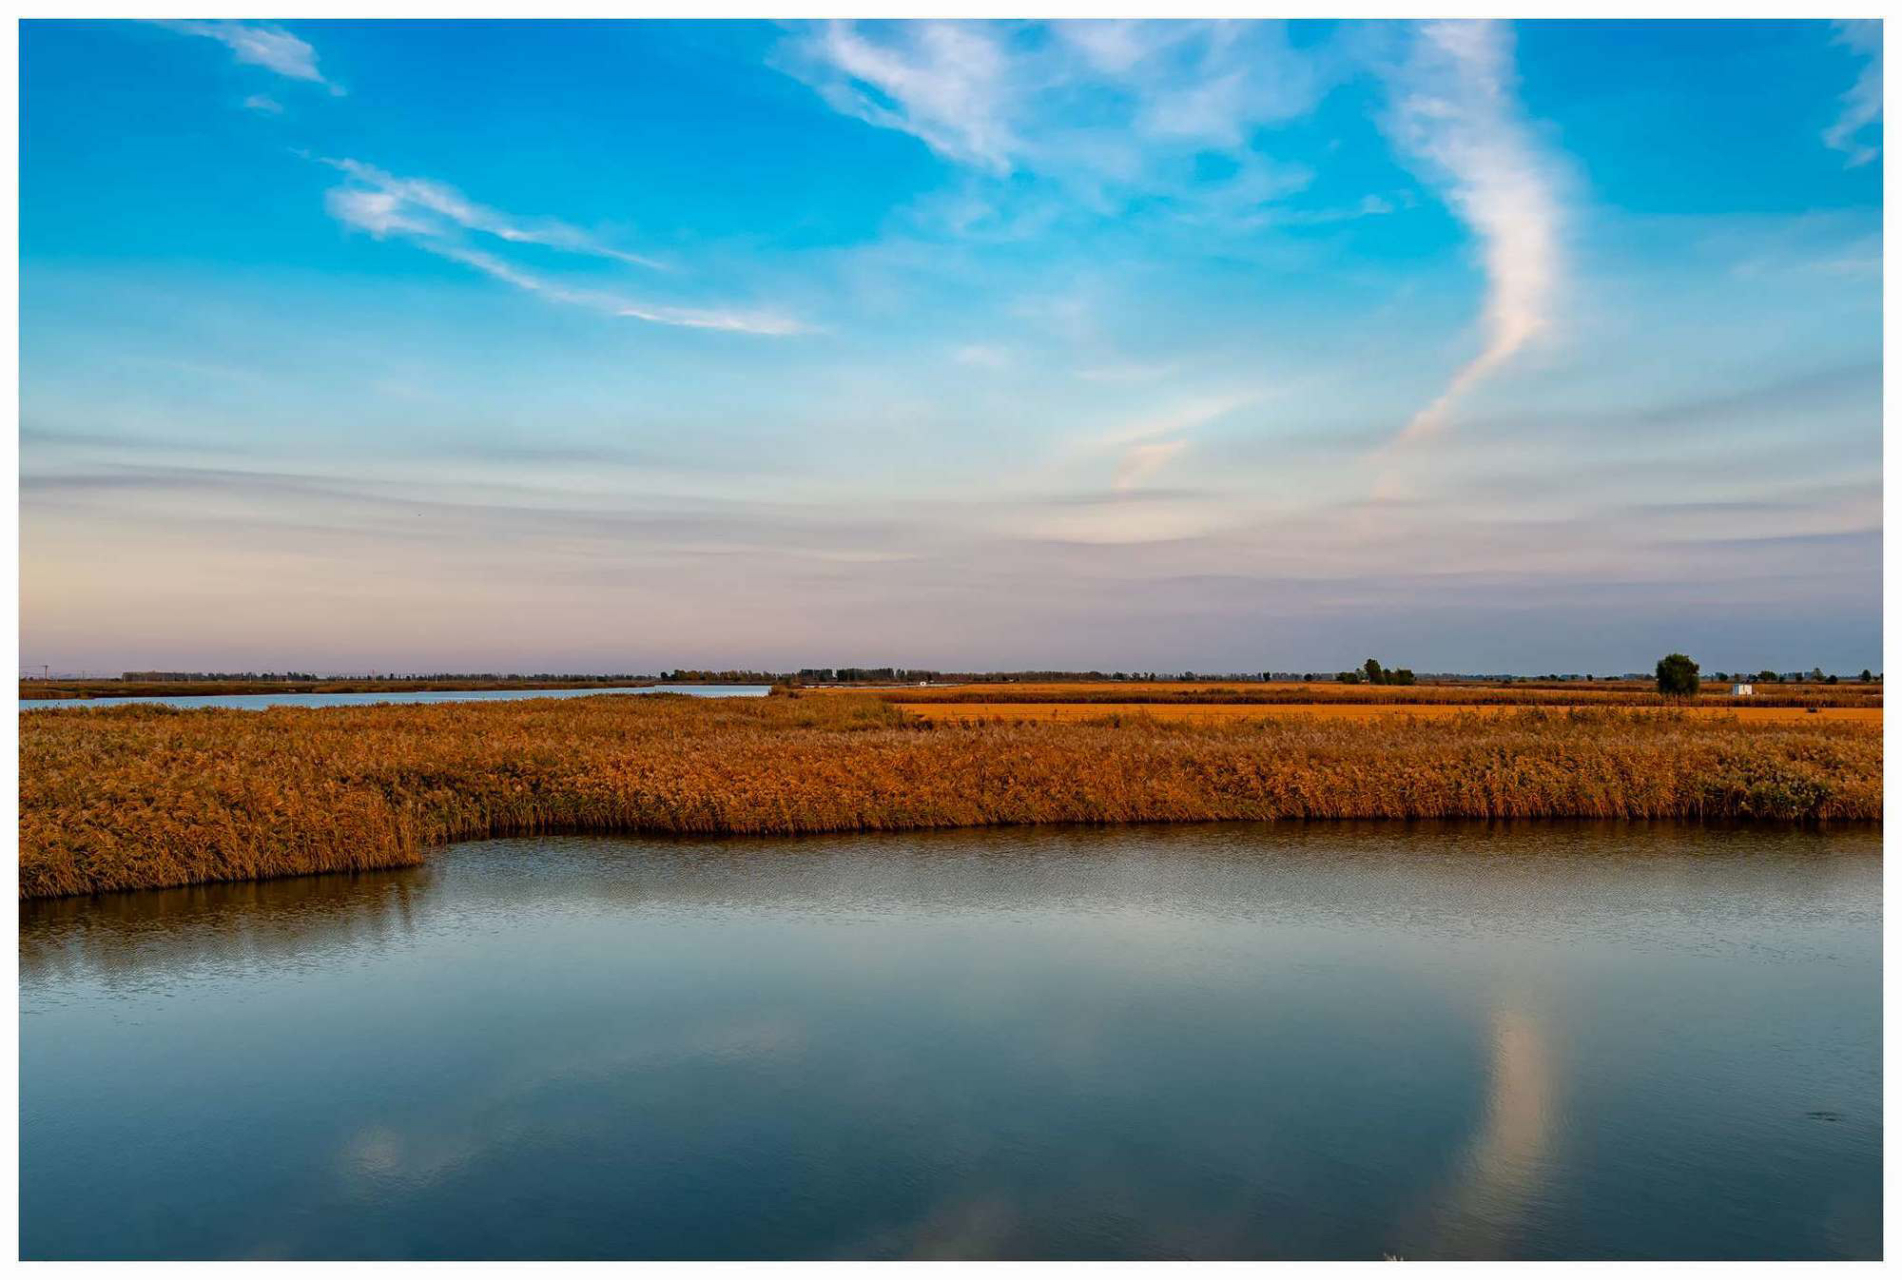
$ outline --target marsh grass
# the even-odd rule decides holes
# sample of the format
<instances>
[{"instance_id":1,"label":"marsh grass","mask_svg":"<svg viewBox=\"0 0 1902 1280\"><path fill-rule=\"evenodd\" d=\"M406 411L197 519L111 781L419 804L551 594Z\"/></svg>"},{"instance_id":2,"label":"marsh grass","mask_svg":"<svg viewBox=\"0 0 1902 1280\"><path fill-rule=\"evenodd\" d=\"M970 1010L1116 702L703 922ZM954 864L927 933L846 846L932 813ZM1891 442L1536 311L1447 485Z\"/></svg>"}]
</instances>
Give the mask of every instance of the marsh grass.
<instances>
[{"instance_id":1,"label":"marsh grass","mask_svg":"<svg viewBox=\"0 0 1902 1280\"><path fill-rule=\"evenodd\" d=\"M1880 729L1807 719L1763 725L1662 711L1544 711L1379 720L1290 719L1195 723L1128 715L1066 723L923 724L875 695L831 695L748 700L652 695L482 703L274 709L252 712L135 706L20 712L20 895L34 897L416 864L431 846L461 838L560 831L777 834L1056 822L1106 823L1328 818L1559 817L1784 820L1880 819Z\"/></svg>"}]
</instances>

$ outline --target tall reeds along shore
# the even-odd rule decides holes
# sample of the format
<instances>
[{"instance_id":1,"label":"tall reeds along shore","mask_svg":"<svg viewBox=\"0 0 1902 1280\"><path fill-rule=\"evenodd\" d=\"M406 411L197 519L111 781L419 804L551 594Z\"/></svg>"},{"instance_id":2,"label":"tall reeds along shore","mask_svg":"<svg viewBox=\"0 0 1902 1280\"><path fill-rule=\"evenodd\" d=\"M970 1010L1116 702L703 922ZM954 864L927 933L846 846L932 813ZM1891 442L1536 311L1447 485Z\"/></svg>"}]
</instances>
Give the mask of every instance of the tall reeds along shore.
<instances>
[{"instance_id":1,"label":"tall reeds along shore","mask_svg":"<svg viewBox=\"0 0 1902 1280\"><path fill-rule=\"evenodd\" d=\"M874 695L719 700L657 695L459 704L181 711L147 706L20 712L20 895L34 897L415 864L435 845L460 838L553 831L774 834L1030 823L1446 817L1836 821L1882 817L1880 726L1809 721L1762 724L1644 710L1543 711L1369 720L1276 719L1194 724L1127 715L1063 724L924 724Z\"/></svg>"}]
</instances>

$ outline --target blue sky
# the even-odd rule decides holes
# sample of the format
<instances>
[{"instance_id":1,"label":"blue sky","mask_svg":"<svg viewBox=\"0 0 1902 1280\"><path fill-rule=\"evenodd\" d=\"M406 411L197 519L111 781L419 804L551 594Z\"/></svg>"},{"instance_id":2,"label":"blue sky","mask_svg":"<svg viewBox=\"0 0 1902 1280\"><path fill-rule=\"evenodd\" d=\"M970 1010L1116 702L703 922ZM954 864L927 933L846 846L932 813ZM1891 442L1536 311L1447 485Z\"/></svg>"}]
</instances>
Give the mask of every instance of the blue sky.
<instances>
[{"instance_id":1,"label":"blue sky","mask_svg":"<svg viewBox=\"0 0 1902 1280\"><path fill-rule=\"evenodd\" d=\"M639 670L683 665L1335 669L1372 654L1422 670L1626 671L1683 648L1712 668L1880 667L1881 48L1878 25L1807 22L1431 24L24 23L22 33L21 338L22 663L63 669L192 668Z\"/></svg>"}]
</instances>

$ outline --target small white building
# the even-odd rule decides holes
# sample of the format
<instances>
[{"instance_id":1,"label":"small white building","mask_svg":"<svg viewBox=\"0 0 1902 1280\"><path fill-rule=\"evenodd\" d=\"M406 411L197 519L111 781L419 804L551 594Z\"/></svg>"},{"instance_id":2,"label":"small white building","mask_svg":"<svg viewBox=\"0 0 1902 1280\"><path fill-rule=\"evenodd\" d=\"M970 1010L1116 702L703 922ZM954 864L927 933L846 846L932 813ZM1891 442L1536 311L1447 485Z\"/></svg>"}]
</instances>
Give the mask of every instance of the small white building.
<instances>
[{"instance_id":1,"label":"small white building","mask_svg":"<svg viewBox=\"0 0 1902 1280\"><path fill-rule=\"evenodd\" d=\"M1744 683L1738 683L1733 685L1732 691L1732 696L1753 696L1754 692L1754 688L1752 684Z\"/></svg>"}]
</instances>

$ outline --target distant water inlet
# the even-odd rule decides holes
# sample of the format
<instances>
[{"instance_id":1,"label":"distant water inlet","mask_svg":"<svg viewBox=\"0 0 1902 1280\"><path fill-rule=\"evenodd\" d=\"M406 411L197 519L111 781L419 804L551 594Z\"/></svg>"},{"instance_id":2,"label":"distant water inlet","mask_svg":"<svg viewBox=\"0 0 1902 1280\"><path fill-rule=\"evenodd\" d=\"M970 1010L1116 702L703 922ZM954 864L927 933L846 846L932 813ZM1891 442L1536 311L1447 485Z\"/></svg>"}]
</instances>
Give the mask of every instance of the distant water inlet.
<instances>
[{"instance_id":1,"label":"distant water inlet","mask_svg":"<svg viewBox=\"0 0 1902 1280\"><path fill-rule=\"evenodd\" d=\"M535 689L451 690L401 690L374 692L299 692L262 694L172 695L19 701L20 710L42 710L156 704L182 708L222 708L254 710L276 707L360 706L382 704L511 701L534 698L566 698L621 694L678 694L697 697L762 697L770 691L767 685L654 685L648 686Z\"/></svg>"},{"instance_id":2,"label":"distant water inlet","mask_svg":"<svg viewBox=\"0 0 1902 1280\"><path fill-rule=\"evenodd\" d=\"M779 839L516 838L456 846L413 869L30 902L21 906L21 1249L26 1258L141 1257L1871 1258L1881 1255L1880 832L1625 824L1442 823L997 829Z\"/></svg>"}]
</instances>

